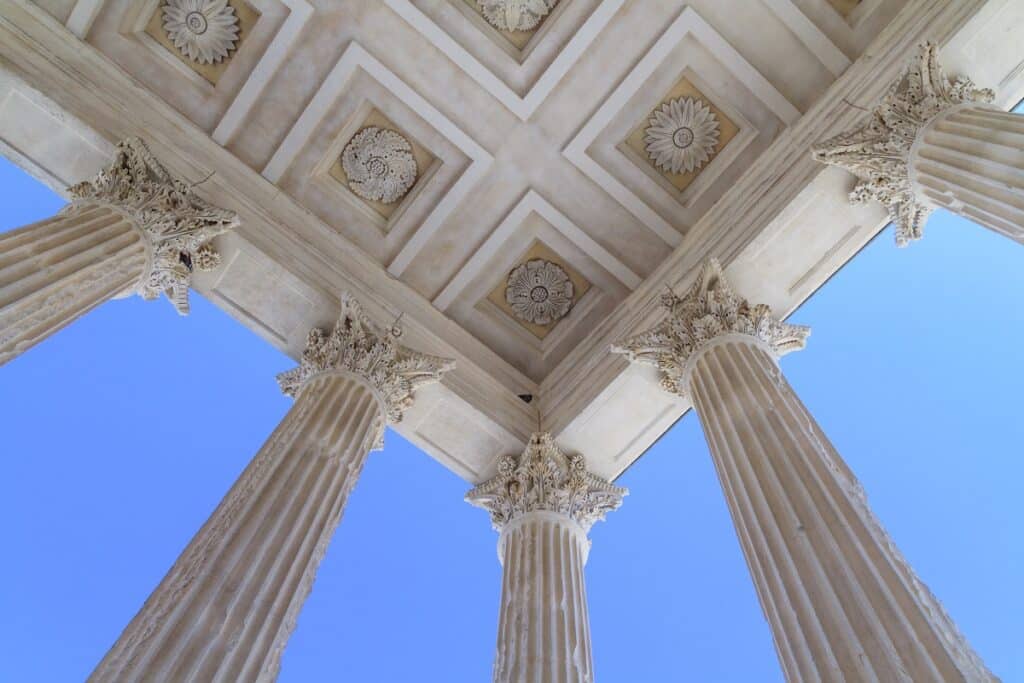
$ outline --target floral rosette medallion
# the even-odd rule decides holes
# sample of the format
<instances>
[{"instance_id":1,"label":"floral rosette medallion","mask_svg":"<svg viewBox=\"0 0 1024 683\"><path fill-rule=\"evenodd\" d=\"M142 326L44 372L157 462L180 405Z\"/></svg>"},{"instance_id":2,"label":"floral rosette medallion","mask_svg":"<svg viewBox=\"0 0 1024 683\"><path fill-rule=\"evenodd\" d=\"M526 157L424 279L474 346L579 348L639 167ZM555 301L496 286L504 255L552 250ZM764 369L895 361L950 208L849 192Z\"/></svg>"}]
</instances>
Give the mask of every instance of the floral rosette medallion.
<instances>
[{"instance_id":1,"label":"floral rosette medallion","mask_svg":"<svg viewBox=\"0 0 1024 683\"><path fill-rule=\"evenodd\" d=\"M675 98L662 105L651 114L644 137L645 149L655 166L670 173L693 172L706 164L718 143L720 132L719 121L706 102L694 97Z\"/></svg>"},{"instance_id":2,"label":"floral rosette medallion","mask_svg":"<svg viewBox=\"0 0 1024 683\"><path fill-rule=\"evenodd\" d=\"M163 27L173 45L183 54L191 60L200 64L213 64L222 62L237 45L239 33L239 22L234 9L226 0L165 0L162 6Z\"/></svg>"},{"instance_id":3,"label":"floral rosette medallion","mask_svg":"<svg viewBox=\"0 0 1024 683\"><path fill-rule=\"evenodd\" d=\"M514 268L507 279L506 299L516 317L536 325L548 325L561 319L568 313L573 304L574 289L571 280L565 270L555 263L541 259L534 259Z\"/></svg>"},{"instance_id":4,"label":"floral rosette medallion","mask_svg":"<svg viewBox=\"0 0 1024 683\"><path fill-rule=\"evenodd\" d=\"M411 143L396 131L371 126L363 129L352 138L343 151L341 159L343 169L353 192L364 199L389 204L397 202L407 194L417 179L418 170Z\"/></svg>"}]
</instances>

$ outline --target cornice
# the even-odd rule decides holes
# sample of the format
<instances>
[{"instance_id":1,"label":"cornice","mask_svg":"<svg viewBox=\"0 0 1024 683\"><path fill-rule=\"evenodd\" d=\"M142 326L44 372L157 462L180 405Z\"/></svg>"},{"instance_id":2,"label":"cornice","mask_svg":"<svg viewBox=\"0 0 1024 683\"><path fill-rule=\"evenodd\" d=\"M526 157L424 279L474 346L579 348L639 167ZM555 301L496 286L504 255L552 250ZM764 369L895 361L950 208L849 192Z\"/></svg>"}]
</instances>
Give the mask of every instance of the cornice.
<instances>
[{"instance_id":1,"label":"cornice","mask_svg":"<svg viewBox=\"0 0 1024 683\"><path fill-rule=\"evenodd\" d=\"M877 37L862 55L797 122L783 132L746 172L691 229L669 257L600 324L585 341L570 353L540 385L542 428L557 435L627 367L627 361L609 350L614 342L656 325L661 315L660 295L665 289L686 290L704 261L713 257L728 266L825 168L811 157L812 145L858 125L864 113L857 105L876 103L888 92L889 84L899 76L918 44L928 39L943 45L985 5L987 0L911 0Z\"/></svg>"},{"instance_id":2,"label":"cornice","mask_svg":"<svg viewBox=\"0 0 1024 683\"><path fill-rule=\"evenodd\" d=\"M525 443L536 426L536 411L518 398L517 394L537 394L537 385L444 315L414 289L390 276L370 257L245 164L91 46L84 43L39 7L26 0L0 0L0 60L32 87L43 92L110 141L140 136L171 173L184 178L206 178L196 190L206 201L238 212L241 224L236 232L258 249L272 256L280 265L332 298L343 290L356 293L372 317L385 320L401 314L407 336L429 352L455 359L459 369L445 376L444 385Z\"/></svg>"}]
</instances>

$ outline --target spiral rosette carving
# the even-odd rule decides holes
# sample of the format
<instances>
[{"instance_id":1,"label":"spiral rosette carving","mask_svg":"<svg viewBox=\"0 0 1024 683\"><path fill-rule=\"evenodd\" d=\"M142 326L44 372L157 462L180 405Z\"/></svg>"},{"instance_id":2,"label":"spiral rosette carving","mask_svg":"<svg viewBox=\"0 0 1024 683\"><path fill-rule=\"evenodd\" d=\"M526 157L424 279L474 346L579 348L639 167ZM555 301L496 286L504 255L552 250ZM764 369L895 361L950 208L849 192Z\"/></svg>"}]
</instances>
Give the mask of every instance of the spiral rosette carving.
<instances>
[{"instance_id":1,"label":"spiral rosette carving","mask_svg":"<svg viewBox=\"0 0 1024 683\"><path fill-rule=\"evenodd\" d=\"M995 96L991 89L978 89L970 79L961 78L951 81L938 63L938 47L933 43L926 43L921 46L918 54L861 126L815 145L813 152L815 160L842 167L857 176L858 182L850 196L852 202L878 201L886 206L896 229L896 242L901 247L921 238L925 221L932 210L931 206L917 195L910 178L910 153L919 133L935 118L950 108L963 103L990 103Z\"/></svg>"},{"instance_id":2,"label":"spiral rosette carving","mask_svg":"<svg viewBox=\"0 0 1024 683\"><path fill-rule=\"evenodd\" d=\"M294 397L311 378L337 369L362 377L378 394L386 405L386 419L391 425L400 422L405 410L412 406L416 389L427 384L439 382L446 373L454 368L455 361L417 352L397 343L397 328L383 331L366 316L358 302L348 293L342 295L340 317L330 333L315 327L308 335L306 348L297 368L278 375L277 380L284 394Z\"/></svg>"},{"instance_id":3,"label":"spiral rosette carving","mask_svg":"<svg viewBox=\"0 0 1024 683\"><path fill-rule=\"evenodd\" d=\"M235 49L239 35L239 21L234 9L226 0L165 0L162 6L163 27L172 43L179 51L191 60L200 64L212 64L221 62Z\"/></svg>"},{"instance_id":4,"label":"spiral rosette carving","mask_svg":"<svg viewBox=\"0 0 1024 683\"><path fill-rule=\"evenodd\" d=\"M530 512L547 511L563 514L574 520L586 531L609 512L618 508L628 491L588 472L582 455L568 456L561 451L549 433L535 433L524 451L520 456L507 456L500 461L497 475L466 493L466 502L489 511L494 529L501 531L505 525L517 517Z\"/></svg>"},{"instance_id":5,"label":"spiral rosette carving","mask_svg":"<svg viewBox=\"0 0 1024 683\"><path fill-rule=\"evenodd\" d=\"M516 317L533 324L548 325L558 321L566 315L573 305L574 287L566 271L555 263L541 259L534 259L518 266L512 270L507 280L506 299Z\"/></svg>"},{"instance_id":6,"label":"spiral rosette carving","mask_svg":"<svg viewBox=\"0 0 1024 683\"><path fill-rule=\"evenodd\" d=\"M493 26L499 30L504 31L517 32L534 30L553 9L557 5L559 0L476 0L485 19Z\"/></svg>"},{"instance_id":7,"label":"spiral rosette carving","mask_svg":"<svg viewBox=\"0 0 1024 683\"><path fill-rule=\"evenodd\" d=\"M165 294L181 315L189 312L188 292L194 270L213 270L220 264L220 257L211 244L212 238L238 226L238 217L234 212L212 206L194 193L189 185L171 176L155 158L141 140L134 138L118 143L114 161L94 178L68 188L74 201L64 210L70 213L96 203L111 206L126 215L143 235L149 246L149 268L134 290L147 301Z\"/></svg>"},{"instance_id":8,"label":"spiral rosette carving","mask_svg":"<svg viewBox=\"0 0 1024 683\"><path fill-rule=\"evenodd\" d=\"M667 391L683 396L687 394L687 362L713 339L730 334L750 335L761 341L777 356L804 348L810 328L782 322L773 316L768 306L762 304L752 305L732 291L717 260L711 259L704 265L698 278L685 295L680 297L670 292L662 297L662 304L668 312L667 318L651 329L612 346L612 351L625 355L630 361L658 367L662 375L662 385Z\"/></svg>"},{"instance_id":9,"label":"spiral rosette carving","mask_svg":"<svg viewBox=\"0 0 1024 683\"><path fill-rule=\"evenodd\" d=\"M418 177L418 170L411 143L398 132L371 126L358 132L346 146L342 154L342 166L353 192L364 199L390 204L397 202L407 194Z\"/></svg>"},{"instance_id":10,"label":"spiral rosette carving","mask_svg":"<svg viewBox=\"0 0 1024 683\"><path fill-rule=\"evenodd\" d=\"M706 164L718 144L720 133L719 121L706 102L694 97L683 97L667 102L653 112L648 122L644 137L645 147L649 157L658 168L674 174L697 171Z\"/></svg>"}]
</instances>

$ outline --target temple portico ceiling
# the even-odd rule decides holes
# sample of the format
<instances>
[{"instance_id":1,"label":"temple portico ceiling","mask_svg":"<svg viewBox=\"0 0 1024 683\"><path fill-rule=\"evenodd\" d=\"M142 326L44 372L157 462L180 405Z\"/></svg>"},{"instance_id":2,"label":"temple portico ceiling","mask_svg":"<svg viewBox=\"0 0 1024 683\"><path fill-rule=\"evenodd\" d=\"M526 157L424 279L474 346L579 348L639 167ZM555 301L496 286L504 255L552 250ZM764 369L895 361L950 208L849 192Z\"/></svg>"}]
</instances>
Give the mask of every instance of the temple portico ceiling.
<instances>
[{"instance_id":1,"label":"temple portico ceiling","mask_svg":"<svg viewBox=\"0 0 1024 683\"><path fill-rule=\"evenodd\" d=\"M590 453L595 474L614 479L689 407L684 400L658 391L656 375L610 354L609 343L655 319L657 293L687 284L707 256L720 258L737 290L785 315L797 306L886 224L881 207L847 205L851 177L811 160L809 146L848 127L879 98L922 38L943 42L950 71L971 69L980 84L999 88L1005 108L1024 88L1020 57L1010 46L979 50L1008 25L1024 25L1024 9L1009 0L693 0L79 0L11 1L0 22L0 139L6 153L52 184L63 187L94 173L119 139L136 135L205 198L240 214L239 229L216 239L224 261L217 272L196 274L195 288L277 347L298 358L308 330L337 318L337 292L352 290L375 320L402 320L410 345L458 362L442 383L422 390L432 398L411 409L398 430L474 484L492 475L499 454L521 450L540 421L565 447Z\"/></svg>"}]
</instances>

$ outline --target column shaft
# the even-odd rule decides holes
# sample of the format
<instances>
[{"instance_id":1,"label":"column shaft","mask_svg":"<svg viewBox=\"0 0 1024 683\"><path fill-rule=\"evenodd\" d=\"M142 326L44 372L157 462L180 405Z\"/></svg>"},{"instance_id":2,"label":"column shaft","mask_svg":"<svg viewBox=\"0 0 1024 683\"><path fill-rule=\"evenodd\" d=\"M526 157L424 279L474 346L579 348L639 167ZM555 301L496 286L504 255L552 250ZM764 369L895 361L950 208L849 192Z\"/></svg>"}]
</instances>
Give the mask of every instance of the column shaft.
<instances>
[{"instance_id":1,"label":"column shaft","mask_svg":"<svg viewBox=\"0 0 1024 683\"><path fill-rule=\"evenodd\" d=\"M495 683L593 683L593 670L584 575L584 568L589 544L582 529L568 517L555 512L532 512L511 523L502 533L500 544L503 568L502 593L494 677Z\"/></svg>"},{"instance_id":2,"label":"column shaft","mask_svg":"<svg viewBox=\"0 0 1024 683\"><path fill-rule=\"evenodd\" d=\"M348 374L332 373L309 380L298 395L296 403L89 679L93 681L270 681L276 678L282 653L348 497L382 425L381 402L364 381Z\"/></svg>"},{"instance_id":3,"label":"column shaft","mask_svg":"<svg viewBox=\"0 0 1024 683\"><path fill-rule=\"evenodd\" d=\"M52 218L0 235L0 366L99 305L136 285L145 273L147 260L145 240L132 223L119 212L108 207L87 204Z\"/></svg>"},{"instance_id":4,"label":"column shaft","mask_svg":"<svg viewBox=\"0 0 1024 683\"><path fill-rule=\"evenodd\" d=\"M964 216L1012 239L1024 243L1024 116L977 105L960 105L941 114L922 131L910 157L910 176L919 195L934 204Z\"/></svg>"},{"instance_id":5,"label":"column shaft","mask_svg":"<svg viewBox=\"0 0 1024 683\"><path fill-rule=\"evenodd\" d=\"M788 681L869 682L888 683L994 681L933 595L917 578L869 508L859 484L782 375L764 344L752 337L733 335L710 342L694 362L688 388L702 423L725 495Z\"/></svg>"}]
</instances>

